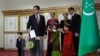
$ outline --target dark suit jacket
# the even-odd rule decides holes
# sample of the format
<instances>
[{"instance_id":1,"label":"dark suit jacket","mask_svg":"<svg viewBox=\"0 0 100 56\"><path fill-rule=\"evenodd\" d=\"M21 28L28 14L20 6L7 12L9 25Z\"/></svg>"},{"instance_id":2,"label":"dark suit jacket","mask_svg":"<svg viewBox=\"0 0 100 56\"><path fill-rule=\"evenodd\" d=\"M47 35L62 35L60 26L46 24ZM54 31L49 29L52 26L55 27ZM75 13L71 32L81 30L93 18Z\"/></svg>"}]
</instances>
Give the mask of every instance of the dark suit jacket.
<instances>
[{"instance_id":1,"label":"dark suit jacket","mask_svg":"<svg viewBox=\"0 0 100 56\"><path fill-rule=\"evenodd\" d=\"M64 24L64 22L65 20L61 20L60 23L60 28L64 29L65 22ZM66 23L70 24L69 20L67 20L66 19Z\"/></svg>"},{"instance_id":2,"label":"dark suit jacket","mask_svg":"<svg viewBox=\"0 0 100 56\"><path fill-rule=\"evenodd\" d=\"M80 15L79 15L75 13L74 16L73 15L71 20L69 20L70 24L70 29L73 30L71 31L75 33L75 32L79 33L80 31L81 18Z\"/></svg>"},{"instance_id":3,"label":"dark suit jacket","mask_svg":"<svg viewBox=\"0 0 100 56\"><path fill-rule=\"evenodd\" d=\"M31 26L31 30L35 30L36 35L39 36L44 36L42 35L46 34L46 29L45 20L44 16L40 15L40 18L39 25L36 20L35 15L31 15L29 18L27 26L27 28L28 30Z\"/></svg>"},{"instance_id":4,"label":"dark suit jacket","mask_svg":"<svg viewBox=\"0 0 100 56\"><path fill-rule=\"evenodd\" d=\"M19 38L17 38L16 45L17 48L19 49L23 49L25 46L25 40L24 39L20 39L20 40L19 42Z\"/></svg>"}]
</instances>

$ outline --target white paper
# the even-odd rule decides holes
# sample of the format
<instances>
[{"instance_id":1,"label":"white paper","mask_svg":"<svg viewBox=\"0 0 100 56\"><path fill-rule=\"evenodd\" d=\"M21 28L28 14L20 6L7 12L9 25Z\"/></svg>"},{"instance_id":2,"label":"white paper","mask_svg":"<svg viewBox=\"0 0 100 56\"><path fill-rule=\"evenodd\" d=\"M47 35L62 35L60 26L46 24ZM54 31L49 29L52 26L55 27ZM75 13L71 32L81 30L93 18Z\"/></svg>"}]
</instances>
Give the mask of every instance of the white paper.
<instances>
[{"instance_id":1,"label":"white paper","mask_svg":"<svg viewBox=\"0 0 100 56\"><path fill-rule=\"evenodd\" d=\"M30 31L30 36L31 38L35 38L36 36L35 31L33 30Z\"/></svg>"}]
</instances>

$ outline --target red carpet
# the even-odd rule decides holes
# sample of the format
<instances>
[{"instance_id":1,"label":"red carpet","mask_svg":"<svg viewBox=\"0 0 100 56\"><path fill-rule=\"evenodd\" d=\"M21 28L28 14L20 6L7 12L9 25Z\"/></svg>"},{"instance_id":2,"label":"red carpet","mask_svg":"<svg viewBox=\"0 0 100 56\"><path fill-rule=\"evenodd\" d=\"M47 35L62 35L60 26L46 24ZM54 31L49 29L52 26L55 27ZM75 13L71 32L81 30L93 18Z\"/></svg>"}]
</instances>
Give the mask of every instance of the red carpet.
<instances>
[{"instance_id":1,"label":"red carpet","mask_svg":"<svg viewBox=\"0 0 100 56\"><path fill-rule=\"evenodd\" d=\"M0 56L18 56L17 53L17 51L13 50L0 50ZM25 51L25 56L31 56L30 53L30 51ZM100 56L100 52L99 51L98 56Z\"/></svg>"},{"instance_id":2,"label":"red carpet","mask_svg":"<svg viewBox=\"0 0 100 56\"><path fill-rule=\"evenodd\" d=\"M17 51L13 50L0 50L0 56L18 56ZM30 52L29 51L25 51L25 56L30 56Z\"/></svg>"}]
</instances>

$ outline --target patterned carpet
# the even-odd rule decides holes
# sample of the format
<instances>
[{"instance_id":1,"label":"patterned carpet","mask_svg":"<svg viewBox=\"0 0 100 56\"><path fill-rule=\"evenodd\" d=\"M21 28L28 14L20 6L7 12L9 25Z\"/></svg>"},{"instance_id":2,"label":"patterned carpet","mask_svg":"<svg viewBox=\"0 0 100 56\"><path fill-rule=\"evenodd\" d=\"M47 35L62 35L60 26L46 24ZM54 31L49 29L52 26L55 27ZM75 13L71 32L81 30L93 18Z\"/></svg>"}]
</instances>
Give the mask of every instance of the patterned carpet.
<instances>
[{"instance_id":1,"label":"patterned carpet","mask_svg":"<svg viewBox=\"0 0 100 56\"><path fill-rule=\"evenodd\" d=\"M16 50L0 50L0 56L18 56L18 54ZM25 56L31 56L30 53L30 51L25 51ZM99 51L98 56L100 56L100 52ZM45 55L44 54L44 56L45 56Z\"/></svg>"},{"instance_id":2,"label":"patterned carpet","mask_svg":"<svg viewBox=\"0 0 100 56\"><path fill-rule=\"evenodd\" d=\"M0 50L0 56L18 56L18 55L17 51L13 50ZM30 56L30 51L25 51L25 56Z\"/></svg>"}]
</instances>

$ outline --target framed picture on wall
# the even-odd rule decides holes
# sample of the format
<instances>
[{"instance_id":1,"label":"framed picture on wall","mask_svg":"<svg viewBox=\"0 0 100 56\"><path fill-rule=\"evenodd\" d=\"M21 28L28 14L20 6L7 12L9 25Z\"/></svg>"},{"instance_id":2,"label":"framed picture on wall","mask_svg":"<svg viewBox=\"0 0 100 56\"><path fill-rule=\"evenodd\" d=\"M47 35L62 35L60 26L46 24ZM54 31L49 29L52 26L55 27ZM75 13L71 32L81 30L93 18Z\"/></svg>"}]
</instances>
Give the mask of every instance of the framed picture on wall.
<instances>
[{"instance_id":1,"label":"framed picture on wall","mask_svg":"<svg viewBox=\"0 0 100 56\"><path fill-rule=\"evenodd\" d=\"M4 22L5 26L5 31L18 31L18 16L5 16L5 24Z\"/></svg>"},{"instance_id":2,"label":"framed picture on wall","mask_svg":"<svg viewBox=\"0 0 100 56\"><path fill-rule=\"evenodd\" d=\"M6 49L11 48L16 48L16 44L17 34L6 34L4 35L5 37L5 48L8 48Z\"/></svg>"},{"instance_id":3,"label":"framed picture on wall","mask_svg":"<svg viewBox=\"0 0 100 56\"><path fill-rule=\"evenodd\" d=\"M27 29L27 24L29 17L30 16L20 16L20 31L26 31Z\"/></svg>"}]
</instances>

